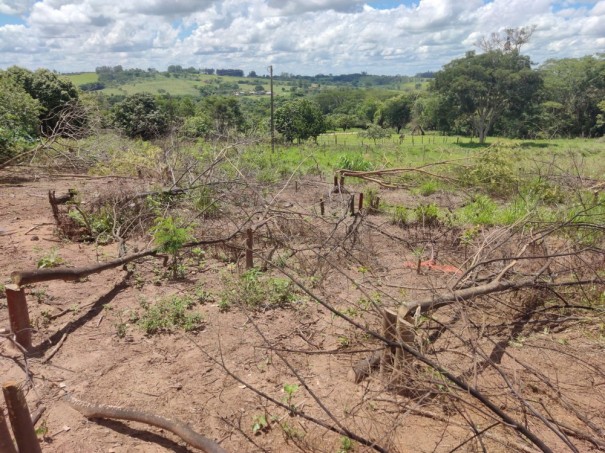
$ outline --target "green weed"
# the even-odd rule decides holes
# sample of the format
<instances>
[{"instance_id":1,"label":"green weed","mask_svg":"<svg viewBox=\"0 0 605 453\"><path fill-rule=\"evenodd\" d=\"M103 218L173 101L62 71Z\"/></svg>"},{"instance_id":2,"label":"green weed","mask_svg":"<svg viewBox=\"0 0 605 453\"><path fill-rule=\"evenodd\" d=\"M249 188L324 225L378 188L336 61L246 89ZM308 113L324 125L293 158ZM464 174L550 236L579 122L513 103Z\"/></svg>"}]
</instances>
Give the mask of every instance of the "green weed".
<instances>
[{"instance_id":1,"label":"green weed","mask_svg":"<svg viewBox=\"0 0 605 453\"><path fill-rule=\"evenodd\" d=\"M362 155L356 154L358 155L341 155L336 165L336 168L354 171L369 171L373 169L373 163L365 159Z\"/></svg>"},{"instance_id":2,"label":"green weed","mask_svg":"<svg viewBox=\"0 0 605 453\"><path fill-rule=\"evenodd\" d=\"M421 195L426 197L431 195L437 192L439 185L437 181L432 180L424 182L418 189L418 193Z\"/></svg>"},{"instance_id":3,"label":"green weed","mask_svg":"<svg viewBox=\"0 0 605 453\"><path fill-rule=\"evenodd\" d=\"M183 245L192 239L192 232L191 228L184 226L182 220L169 216L167 217L160 217L156 218L152 231L154 240L160 251L170 254L172 258L171 268L173 273L173 278L177 279L179 272L183 273L184 269L179 267L179 252Z\"/></svg>"},{"instance_id":4,"label":"green weed","mask_svg":"<svg viewBox=\"0 0 605 453\"><path fill-rule=\"evenodd\" d=\"M56 247L52 247L50 251L46 254L39 258L37 262L37 268L40 269L52 268L57 267L63 264L65 264L65 260L59 256L58 251Z\"/></svg>"},{"instance_id":5,"label":"green weed","mask_svg":"<svg viewBox=\"0 0 605 453\"><path fill-rule=\"evenodd\" d=\"M391 223L403 227L409 224L410 218L410 210L403 206L395 206L391 213Z\"/></svg>"},{"instance_id":6,"label":"green weed","mask_svg":"<svg viewBox=\"0 0 605 453\"><path fill-rule=\"evenodd\" d=\"M192 331L199 330L202 325L202 315L198 313L191 313L190 310L195 304L194 299L190 296L173 295L159 300L153 306L141 300L141 305L142 313L139 315L137 323L144 332L149 335L157 333L171 332L177 329L182 329L186 331Z\"/></svg>"},{"instance_id":7,"label":"green weed","mask_svg":"<svg viewBox=\"0 0 605 453\"><path fill-rule=\"evenodd\" d=\"M440 222L441 212L438 206L434 203L430 203L428 204L419 204L414 210L416 221L424 226L430 227L439 225Z\"/></svg>"},{"instance_id":8,"label":"green weed","mask_svg":"<svg viewBox=\"0 0 605 453\"><path fill-rule=\"evenodd\" d=\"M264 309L281 307L291 303L294 299L294 289L290 281L286 279L264 275L258 268L253 268L238 276L224 274L223 279L224 289L221 295L221 303L225 308L234 305L244 305L252 309Z\"/></svg>"}]
</instances>

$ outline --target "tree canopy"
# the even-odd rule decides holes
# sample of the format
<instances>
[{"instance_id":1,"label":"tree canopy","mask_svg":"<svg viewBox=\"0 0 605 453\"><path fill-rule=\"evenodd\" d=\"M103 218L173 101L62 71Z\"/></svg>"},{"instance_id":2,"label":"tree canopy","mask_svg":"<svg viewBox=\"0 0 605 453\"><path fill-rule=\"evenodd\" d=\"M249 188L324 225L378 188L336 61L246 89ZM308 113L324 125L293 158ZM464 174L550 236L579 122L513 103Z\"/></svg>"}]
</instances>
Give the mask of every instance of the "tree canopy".
<instances>
[{"instance_id":1,"label":"tree canopy","mask_svg":"<svg viewBox=\"0 0 605 453\"><path fill-rule=\"evenodd\" d=\"M464 58L454 60L446 65L436 75L432 89L439 94L449 110L454 113L456 121L468 123L483 143L495 122L502 116L513 111L519 114L534 101L542 85L542 80L539 73L531 69L529 57L521 55L517 51L506 52L496 50L477 55L469 51Z\"/></svg>"},{"instance_id":2,"label":"tree canopy","mask_svg":"<svg viewBox=\"0 0 605 453\"><path fill-rule=\"evenodd\" d=\"M277 131L281 133L288 142L292 142L296 138L299 142L312 137L315 139L326 130L325 120L321 110L318 104L305 98L301 98L287 102L275 111L275 126Z\"/></svg>"},{"instance_id":3,"label":"tree canopy","mask_svg":"<svg viewBox=\"0 0 605 453\"><path fill-rule=\"evenodd\" d=\"M124 131L131 138L139 137L144 139L148 139L160 136L166 132L168 128L168 122L165 114L159 107L155 99L151 94L145 93L140 93L129 96L114 106L112 110L113 124Z\"/></svg>"},{"instance_id":4,"label":"tree canopy","mask_svg":"<svg viewBox=\"0 0 605 453\"><path fill-rule=\"evenodd\" d=\"M66 108L72 103L77 101L79 97L77 89L69 80L62 78L55 73L46 69L39 69L34 72L15 66L6 69L6 77L10 78L15 84L21 88L34 99L38 101L40 106L39 114L39 118L41 122L42 132L47 133L54 129L58 121L58 116L61 111Z\"/></svg>"},{"instance_id":5,"label":"tree canopy","mask_svg":"<svg viewBox=\"0 0 605 453\"><path fill-rule=\"evenodd\" d=\"M0 163L9 158L13 151L17 148L20 143L25 143L33 141L38 135L40 122L39 118L42 108L39 102L31 97L25 90L5 74L0 72Z\"/></svg>"}]
</instances>

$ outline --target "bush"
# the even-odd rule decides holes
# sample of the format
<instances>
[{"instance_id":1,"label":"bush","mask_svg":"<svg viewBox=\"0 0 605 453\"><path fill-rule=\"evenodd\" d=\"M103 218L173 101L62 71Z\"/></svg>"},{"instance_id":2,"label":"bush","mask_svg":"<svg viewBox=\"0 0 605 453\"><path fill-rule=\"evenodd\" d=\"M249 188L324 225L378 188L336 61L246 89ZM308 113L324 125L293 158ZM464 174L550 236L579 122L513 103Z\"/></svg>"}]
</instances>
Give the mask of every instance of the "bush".
<instances>
[{"instance_id":1,"label":"bush","mask_svg":"<svg viewBox=\"0 0 605 453\"><path fill-rule=\"evenodd\" d=\"M513 156L508 152L501 148L489 148L479 156L475 164L469 168L465 168L460 176L460 180L467 186L472 186L481 188L493 195L501 196L509 194L517 188L518 180L513 169Z\"/></svg>"}]
</instances>

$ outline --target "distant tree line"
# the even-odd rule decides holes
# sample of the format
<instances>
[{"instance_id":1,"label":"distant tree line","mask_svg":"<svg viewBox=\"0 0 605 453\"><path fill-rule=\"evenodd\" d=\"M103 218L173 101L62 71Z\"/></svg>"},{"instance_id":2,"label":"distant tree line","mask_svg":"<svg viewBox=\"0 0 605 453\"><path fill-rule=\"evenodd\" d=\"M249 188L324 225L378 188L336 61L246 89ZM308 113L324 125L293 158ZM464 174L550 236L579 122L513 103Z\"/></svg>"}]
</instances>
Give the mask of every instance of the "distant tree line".
<instances>
[{"instance_id":1,"label":"distant tree line","mask_svg":"<svg viewBox=\"0 0 605 453\"><path fill-rule=\"evenodd\" d=\"M599 137L605 134L605 54L577 58L553 59L534 69L529 57L521 53L521 47L528 34L514 34L506 39L494 38L486 41L482 52L471 51L461 58L453 60L437 72L416 74L430 80L427 89L390 90L391 85L380 85L384 81L413 81L419 78L392 76L372 76L365 73L338 75L299 76L283 73L275 82L289 89L275 98L275 127L283 140L291 142L312 139L327 130L360 128L374 141L388 133L436 131L443 134L474 136L482 143L490 135L520 138ZM108 84L122 83L159 74L156 69L125 69L118 65L97 67L98 82L85 84L78 89L70 82L56 73L42 69L34 71L13 67L0 72L0 160L33 144L42 136L63 131L56 129L61 112L83 102L98 106L104 126L117 128L131 138L152 139L174 131L192 139L211 136L220 137L244 133L269 134L270 98L263 96L239 96L241 83L253 84L255 92L264 93L267 83L258 83L252 70L245 79L243 71L236 69L197 69L171 65L169 70L173 77L197 74L236 75L240 80L221 78L200 80L197 96L172 96L164 91L157 95L143 93L130 96L106 95L98 91ZM379 83L359 90L358 85L369 80Z\"/></svg>"}]
</instances>

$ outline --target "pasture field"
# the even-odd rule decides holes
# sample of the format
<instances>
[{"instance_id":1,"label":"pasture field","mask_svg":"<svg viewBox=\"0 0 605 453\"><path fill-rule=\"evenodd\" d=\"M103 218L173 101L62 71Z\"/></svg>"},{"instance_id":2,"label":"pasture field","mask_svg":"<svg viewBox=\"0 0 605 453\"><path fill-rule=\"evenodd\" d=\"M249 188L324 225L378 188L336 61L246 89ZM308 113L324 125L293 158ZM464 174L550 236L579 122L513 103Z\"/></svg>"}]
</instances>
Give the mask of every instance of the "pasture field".
<instances>
[{"instance_id":1,"label":"pasture field","mask_svg":"<svg viewBox=\"0 0 605 453\"><path fill-rule=\"evenodd\" d=\"M74 85L78 86L84 84L90 83L94 83L98 81L98 75L92 71L87 73L65 74L64 73L63 77L71 81Z\"/></svg>"}]
</instances>

